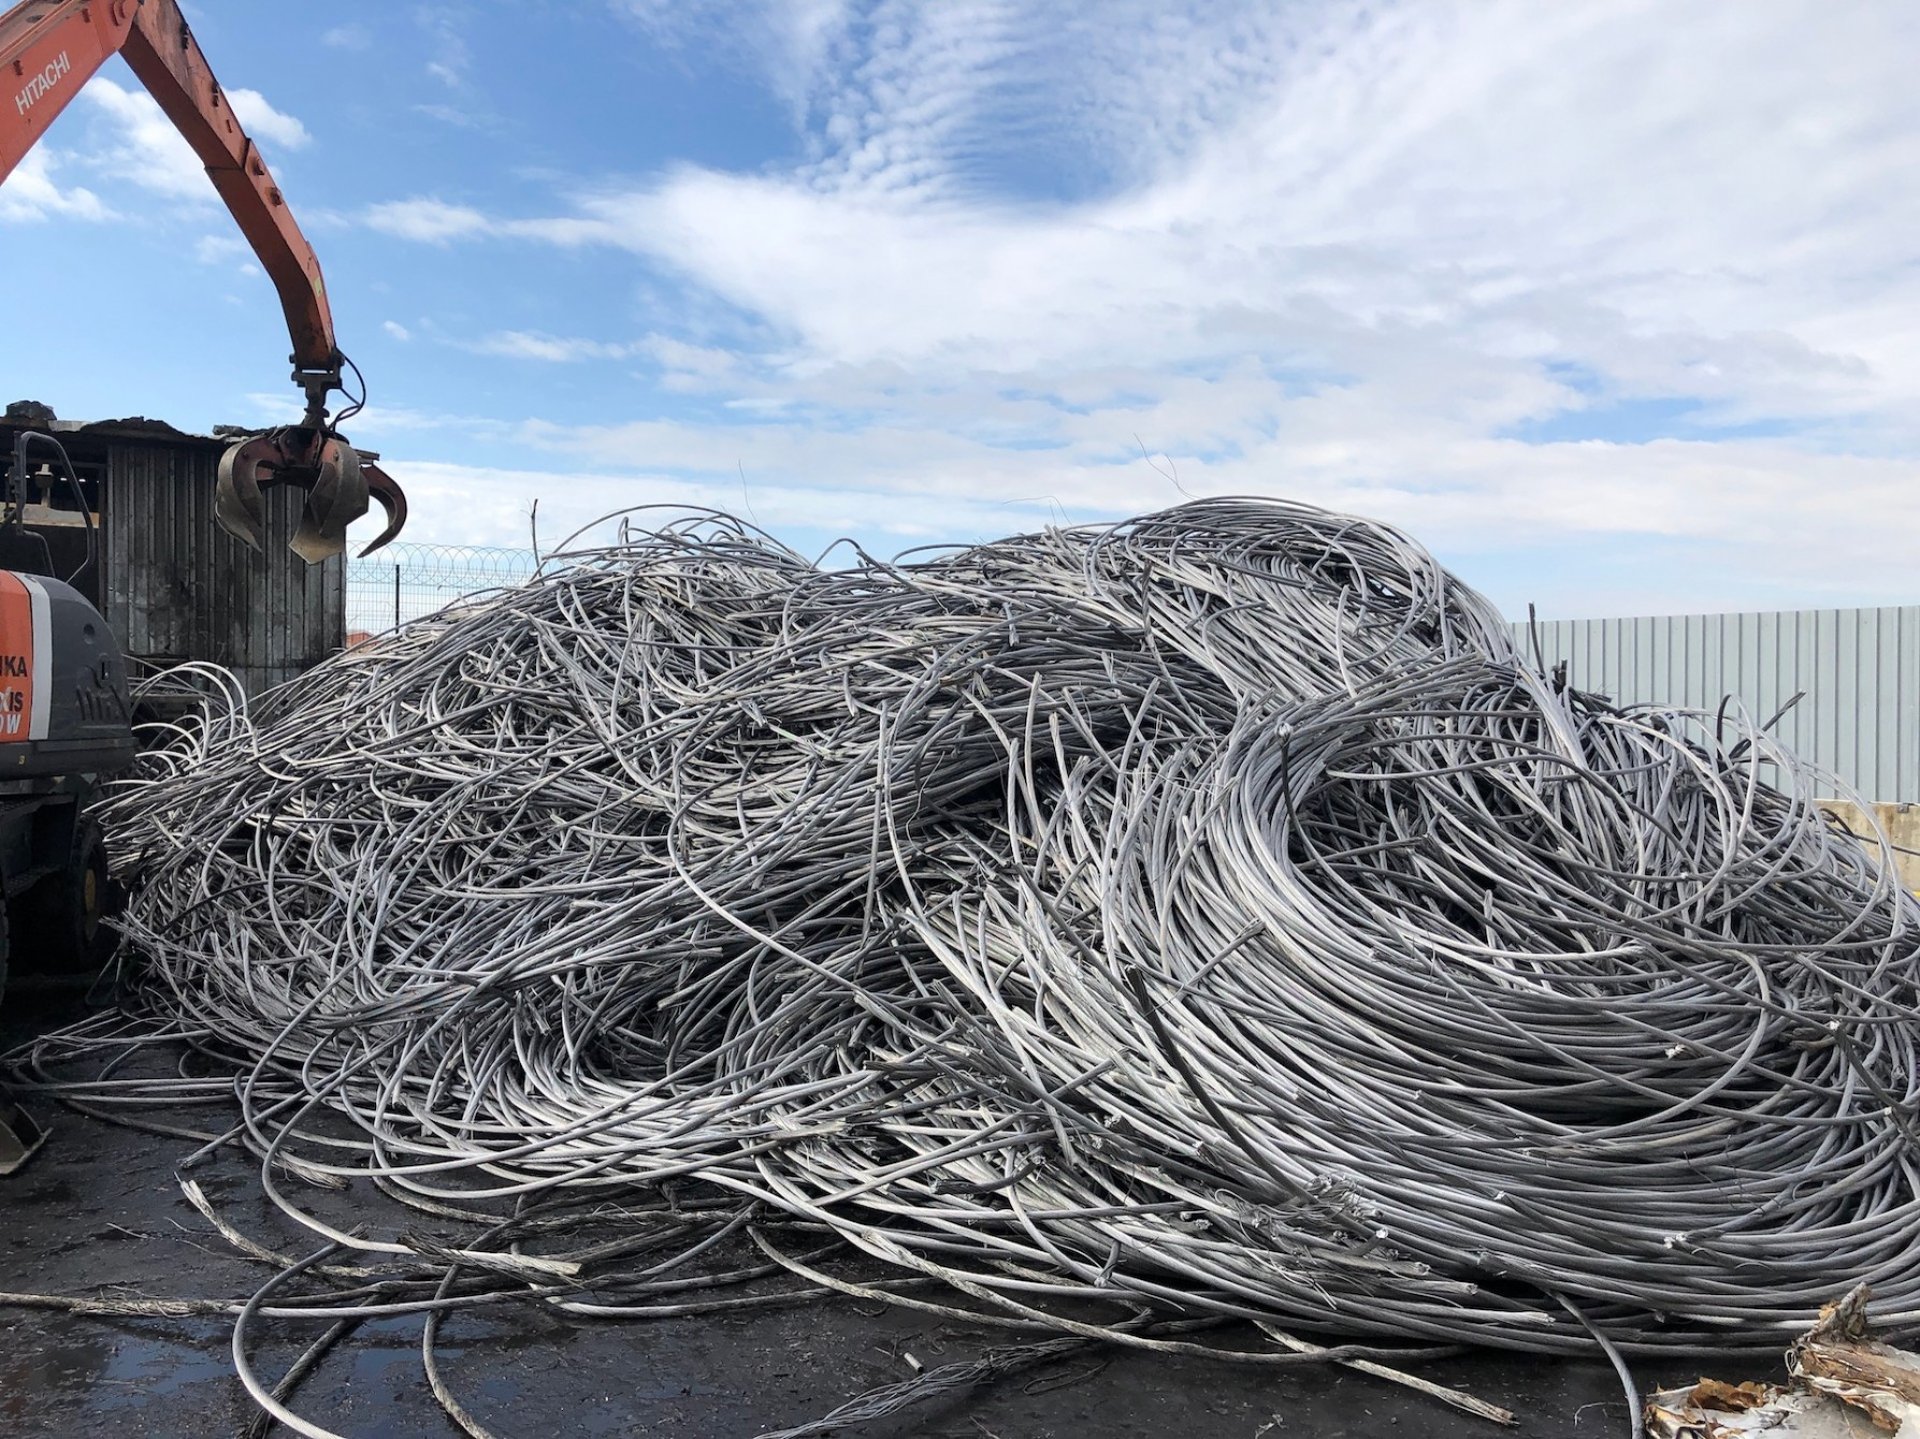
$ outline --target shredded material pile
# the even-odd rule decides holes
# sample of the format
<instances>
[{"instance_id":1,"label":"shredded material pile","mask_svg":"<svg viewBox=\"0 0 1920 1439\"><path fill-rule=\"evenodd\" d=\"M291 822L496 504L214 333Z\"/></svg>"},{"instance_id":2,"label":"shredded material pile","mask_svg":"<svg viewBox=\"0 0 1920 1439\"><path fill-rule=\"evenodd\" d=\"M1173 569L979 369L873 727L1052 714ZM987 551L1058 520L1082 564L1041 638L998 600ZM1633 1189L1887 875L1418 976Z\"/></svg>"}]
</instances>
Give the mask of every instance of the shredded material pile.
<instances>
[{"instance_id":1,"label":"shredded material pile","mask_svg":"<svg viewBox=\"0 0 1920 1439\"><path fill-rule=\"evenodd\" d=\"M1243 1318L1307 1333L1565 1352L1784 1343L1842 1288L1868 1281L1883 1331L1920 1323L1919 905L1814 806L1815 779L1745 715L1624 712L1528 665L1493 607L1393 530L1293 504L1202 501L1114 527L1061 530L897 562L822 570L721 516L551 561L540 577L349 652L248 710L236 700L193 723L110 803L117 867L140 878L124 926L145 973L141 1027L97 1026L70 1044L158 1032L192 1039L225 1069L172 1083L177 1099L237 1091L269 1191L309 1229L444 1294L532 1292L582 1313L656 1307L724 1237L824 1288L854 1250L924 1283L866 1289L1040 1329L1167 1347L1165 1316ZM412 1236L406 1209L367 1210L361 1235L315 1213L284 1182L286 1171L358 1178L428 1210L495 1216L454 1250ZM673 1247L651 1246L666 1192L685 1215Z\"/></svg>"}]
</instances>

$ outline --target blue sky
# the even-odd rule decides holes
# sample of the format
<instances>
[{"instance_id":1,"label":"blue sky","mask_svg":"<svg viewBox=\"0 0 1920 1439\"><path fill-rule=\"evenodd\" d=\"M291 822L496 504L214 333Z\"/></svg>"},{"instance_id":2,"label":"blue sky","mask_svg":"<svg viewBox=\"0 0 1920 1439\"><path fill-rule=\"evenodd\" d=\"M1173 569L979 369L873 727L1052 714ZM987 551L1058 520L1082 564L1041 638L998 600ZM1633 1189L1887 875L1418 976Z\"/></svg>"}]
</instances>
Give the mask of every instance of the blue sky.
<instances>
[{"instance_id":1,"label":"blue sky","mask_svg":"<svg viewBox=\"0 0 1920 1439\"><path fill-rule=\"evenodd\" d=\"M1920 600L1920 93L1907 72L1920 40L1913 7L1721 0L1246 4L620 0L290 5L196 0L187 7L203 46L281 180L325 265L342 344L369 378L372 405L348 433L381 453L415 500L410 539L517 544L537 496L543 540L619 505L705 503L737 510L806 550L849 532L876 550L1140 512L1209 492L1282 494L1401 523L1511 612L1554 616ZM276 419L293 403L275 300L197 170L115 61L0 192L0 311L13 320L0 398L39 397L75 419L148 413L187 427Z\"/></svg>"}]
</instances>

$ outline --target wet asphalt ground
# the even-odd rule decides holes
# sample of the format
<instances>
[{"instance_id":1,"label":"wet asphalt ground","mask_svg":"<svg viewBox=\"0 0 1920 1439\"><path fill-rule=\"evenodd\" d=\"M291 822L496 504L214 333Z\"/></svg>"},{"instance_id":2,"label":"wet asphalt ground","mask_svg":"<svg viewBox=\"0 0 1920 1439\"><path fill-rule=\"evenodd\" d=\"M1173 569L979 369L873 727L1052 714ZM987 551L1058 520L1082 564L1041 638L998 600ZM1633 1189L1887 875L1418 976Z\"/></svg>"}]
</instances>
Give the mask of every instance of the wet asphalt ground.
<instances>
[{"instance_id":1,"label":"wet asphalt ground","mask_svg":"<svg viewBox=\"0 0 1920 1439\"><path fill-rule=\"evenodd\" d=\"M569 1324L530 1309L494 1309L448 1321L436 1350L450 1386L476 1419L501 1439L560 1439L566 1436L745 1436L818 1418L860 1392L913 1377L909 1355L927 1368L973 1359L1007 1337L924 1314L837 1298L791 1309L634 1323ZM1553 1436L1558 1439L1627 1435L1627 1405L1608 1365L1479 1352L1415 1371L1516 1411L1520 1424L1506 1429L1397 1386L1345 1369L1286 1370L1114 1351L1078 1356L842 1433L878 1439L925 1435L988 1439L1091 1435L1146 1439L1286 1439L1290 1436ZM39 1293L244 1298L272 1272L239 1256L183 1198L174 1167L191 1146L34 1103L54 1134L25 1171L0 1186L0 1289ZM242 1434L257 1412L233 1375L230 1322L222 1318L107 1320L7 1307L0 1311L0 1432L7 1439L129 1439ZM367 1324L333 1351L299 1390L295 1410L336 1433L378 1439L458 1435L432 1398L421 1368L419 1320ZM257 1193L251 1164L227 1156L193 1172L232 1222L261 1237L283 1237L286 1226ZM9 1045L86 1012L72 987L7 996L0 1031ZM1642 1385L1684 1382L1706 1371L1728 1379L1777 1377L1764 1362L1733 1358L1720 1365L1686 1361L1637 1368ZM256 1356L263 1372L276 1377L324 1326L269 1328Z\"/></svg>"}]
</instances>

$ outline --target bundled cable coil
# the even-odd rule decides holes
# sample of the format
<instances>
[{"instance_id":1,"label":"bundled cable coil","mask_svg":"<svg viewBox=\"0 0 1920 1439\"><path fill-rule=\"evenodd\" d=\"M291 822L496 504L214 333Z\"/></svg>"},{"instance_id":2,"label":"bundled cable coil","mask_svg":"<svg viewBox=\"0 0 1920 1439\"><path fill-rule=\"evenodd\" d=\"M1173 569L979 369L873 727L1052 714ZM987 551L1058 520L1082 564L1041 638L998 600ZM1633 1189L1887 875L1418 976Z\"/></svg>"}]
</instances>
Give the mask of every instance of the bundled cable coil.
<instances>
[{"instance_id":1,"label":"bundled cable coil","mask_svg":"<svg viewBox=\"0 0 1920 1439\"><path fill-rule=\"evenodd\" d=\"M723 515L673 523L549 561L539 576L352 650L250 706L229 693L122 784L106 809L118 868L138 881L123 927L141 966L141 1019L82 1037L184 1036L218 1059L271 1192L329 1243L389 1263L456 1264L392 1220L354 1235L273 1187L277 1167L364 1180L436 1212L559 1216L518 1233L491 1272L576 1312L620 1312L618 1241L565 1249L566 1214L602 1234L607 1198L693 1185L710 1199L689 1250L747 1235L813 1285L837 1282L775 1234L788 1223L928 1280L1004 1324L1151 1345L1150 1315L1218 1316L1329 1335L1559 1352L1774 1345L1855 1280L1871 1281L1883 1326L1920 1327L1919 903L1813 803L1818 778L1746 715L1621 710L1527 664L1497 612L1411 541L1386 527L1277 501L1216 499L1108 527L1054 530L963 550L822 569ZM68 1081L80 1100L129 1099L127 1089ZM539 1255L571 1254L571 1289Z\"/></svg>"}]
</instances>

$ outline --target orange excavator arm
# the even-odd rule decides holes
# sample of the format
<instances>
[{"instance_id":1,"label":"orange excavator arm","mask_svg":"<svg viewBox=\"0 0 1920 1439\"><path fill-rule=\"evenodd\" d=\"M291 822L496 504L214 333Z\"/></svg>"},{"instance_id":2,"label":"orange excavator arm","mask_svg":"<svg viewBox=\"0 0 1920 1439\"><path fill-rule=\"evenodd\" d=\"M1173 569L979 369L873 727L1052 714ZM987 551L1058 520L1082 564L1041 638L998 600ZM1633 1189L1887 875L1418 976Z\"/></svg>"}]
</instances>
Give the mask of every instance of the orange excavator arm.
<instances>
[{"instance_id":1,"label":"orange excavator arm","mask_svg":"<svg viewBox=\"0 0 1920 1439\"><path fill-rule=\"evenodd\" d=\"M338 348L321 267L264 161L235 114L174 0L24 0L0 16L0 183L4 181L91 76L114 54L119 52L205 166L210 179L278 292L292 343L293 379L307 398L303 423L237 445L223 461L216 511L223 526L258 549L264 532L260 490L279 483L306 491L306 514L294 549L312 561L341 551L346 525L365 511L370 493L387 510L388 527L363 553L379 548L398 534L406 519L405 498L396 483L345 444L327 422L327 397L341 386L345 359Z\"/></svg>"}]
</instances>

